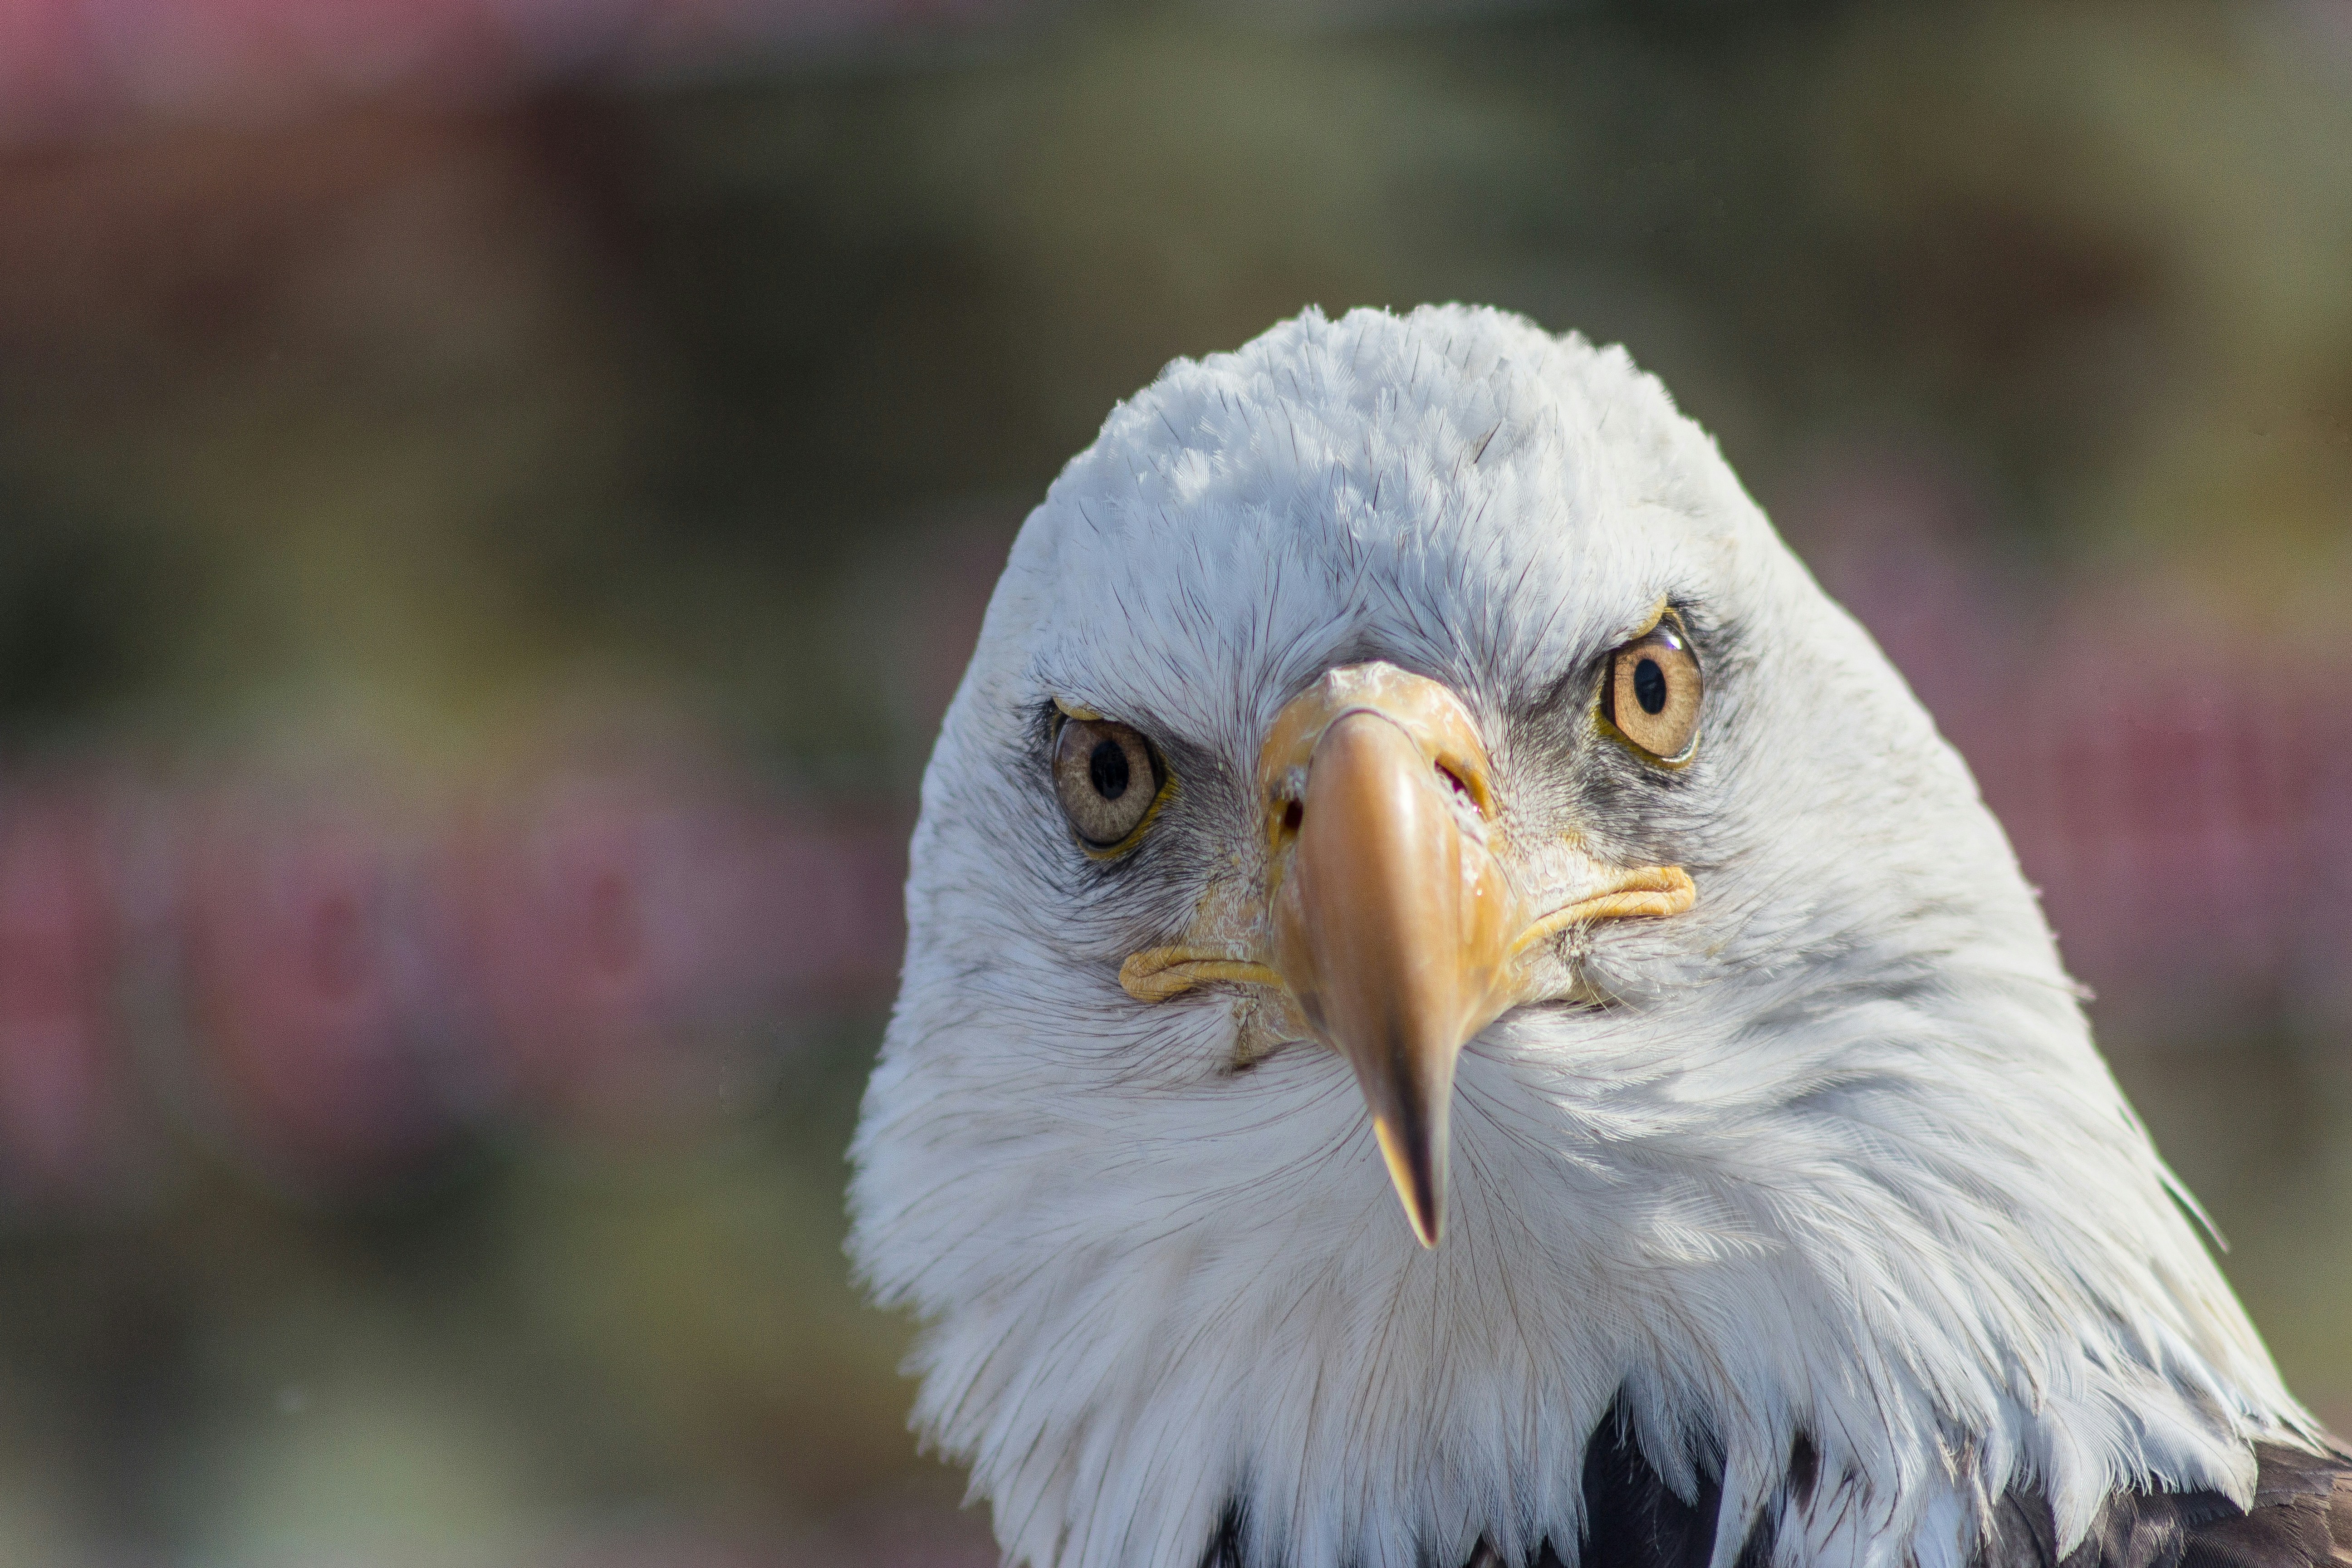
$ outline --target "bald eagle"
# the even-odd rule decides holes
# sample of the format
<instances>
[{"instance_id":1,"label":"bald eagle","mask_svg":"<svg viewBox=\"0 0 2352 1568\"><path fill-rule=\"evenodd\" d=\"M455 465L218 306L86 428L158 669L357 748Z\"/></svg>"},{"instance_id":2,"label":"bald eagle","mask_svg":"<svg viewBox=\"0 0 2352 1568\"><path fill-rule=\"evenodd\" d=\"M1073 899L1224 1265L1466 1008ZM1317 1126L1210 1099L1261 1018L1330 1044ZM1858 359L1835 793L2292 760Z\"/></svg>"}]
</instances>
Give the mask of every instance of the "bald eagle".
<instances>
[{"instance_id":1,"label":"bald eagle","mask_svg":"<svg viewBox=\"0 0 2352 1568\"><path fill-rule=\"evenodd\" d=\"M919 1316L918 1426L970 1471L1008 1561L1038 1568L2301 1568L2352 1563L2352 1460L2293 1397L2200 1239L2192 1206L2105 1068L2032 894L1962 762L1858 624L1823 595L1704 436L1626 356L1489 310L1435 309L1293 319L1234 353L1173 363L1070 463L1022 528L926 774L913 847L904 984L854 1145L852 1254L877 1299Z\"/></svg>"}]
</instances>

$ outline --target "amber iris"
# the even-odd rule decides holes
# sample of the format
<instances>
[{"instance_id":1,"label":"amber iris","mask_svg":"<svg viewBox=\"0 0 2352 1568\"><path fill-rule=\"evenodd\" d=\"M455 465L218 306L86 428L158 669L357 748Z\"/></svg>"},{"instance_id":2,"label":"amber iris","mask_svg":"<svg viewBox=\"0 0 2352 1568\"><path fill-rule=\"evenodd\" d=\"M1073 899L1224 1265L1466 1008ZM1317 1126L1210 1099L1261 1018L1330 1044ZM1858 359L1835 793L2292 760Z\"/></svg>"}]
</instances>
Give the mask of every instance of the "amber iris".
<instances>
[{"instance_id":1,"label":"amber iris","mask_svg":"<svg viewBox=\"0 0 2352 1568\"><path fill-rule=\"evenodd\" d=\"M1649 760L1671 764L1686 761L1695 748L1704 685L1701 670L1681 626L1670 617L1613 652L1601 688L1601 713L1618 735Z\"/></svg>"},{"instance_id":2,"label":"amber iris","mask_svg":"<svg viewBox=\"0 0 2352 1568\"><path fill-rule=\"evenodd\" d=\"M1063 720L1054 748L1053 774L1056 796L1076 837L1090 851L1106 852L1122 847L1144 825L1158 794L1161 774L1148 742L1133 728L1115 721L1071 717Z\"/></svg>"}]
</instances>

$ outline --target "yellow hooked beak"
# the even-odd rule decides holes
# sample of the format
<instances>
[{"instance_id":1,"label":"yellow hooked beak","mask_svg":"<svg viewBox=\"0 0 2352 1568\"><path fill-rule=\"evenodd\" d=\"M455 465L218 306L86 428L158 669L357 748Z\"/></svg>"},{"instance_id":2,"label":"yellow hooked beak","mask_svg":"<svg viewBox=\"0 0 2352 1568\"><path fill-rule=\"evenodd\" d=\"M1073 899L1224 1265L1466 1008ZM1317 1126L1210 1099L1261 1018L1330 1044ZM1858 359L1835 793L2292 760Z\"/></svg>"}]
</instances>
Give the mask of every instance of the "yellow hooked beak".
<instances>
[{"instance_id":1,"label":"yellow hooked beak","mask_svg":"<svg viewBox=\"0 0 2352 1568\"><path fill-rule=\"evenodd\" d=\"M1433 1248L1443 1234L1453 1079L1463 1046L1509 1008L1545 994L1529 958L1547 938L1571 925L1628 916L1675 914L1691 906L1696 889L1680 868L1607 868L1570 852L1548 858L1553 881L1566 870L1565 902L1532 909L1509 869L1487 757L1466 708L1442 684L1382 663L1334 669L1277 715L1262 749L1258 782L1266 814L1266 874L1255 898L1212 890L1184 942L1134 953L1122 967L1121 983L1137 999L1155 1002L1210 981L1279 986L1312 1034L1352 1065L1393 1184L1419 1241Z\"/></svg>"}]
</instances>

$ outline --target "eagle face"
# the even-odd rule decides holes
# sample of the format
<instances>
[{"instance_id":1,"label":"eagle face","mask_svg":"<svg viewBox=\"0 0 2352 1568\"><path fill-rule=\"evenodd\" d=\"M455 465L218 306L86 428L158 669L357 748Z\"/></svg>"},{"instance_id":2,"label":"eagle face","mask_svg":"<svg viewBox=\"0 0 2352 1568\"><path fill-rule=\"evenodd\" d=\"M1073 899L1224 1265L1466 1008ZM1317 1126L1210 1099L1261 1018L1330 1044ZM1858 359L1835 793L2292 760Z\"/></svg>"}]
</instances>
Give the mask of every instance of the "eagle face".
<instances>
[{"instance_id":1,"label":"eagle face","mask_svg":"<svg viewBox=\"0 0 2352 1568\"><path fill-rule=\"evenodd\" d=\"M1968 1563L2028 1497L2061 1553L2086 1538L2119 1493L2253 1499L2257 1443L2319 1444L2180 1211L2180 1195L2097 1057L2040 913L1965 769L1863 631L1823 596L1700 434L1627 359L1495 312L1452 308L1290 321L1234 354L1177 363L1110 418L1024 526L928 773L913 852L905 982L856 1139L852 1252L878 1298L921 1316L919 1426L971 1469L1010 1559L1041 1566L1574 1562L1595 1528L1598 1456L1619 1453L1705 1523L1695 1561Z\"/></svg>"}]
</instances>

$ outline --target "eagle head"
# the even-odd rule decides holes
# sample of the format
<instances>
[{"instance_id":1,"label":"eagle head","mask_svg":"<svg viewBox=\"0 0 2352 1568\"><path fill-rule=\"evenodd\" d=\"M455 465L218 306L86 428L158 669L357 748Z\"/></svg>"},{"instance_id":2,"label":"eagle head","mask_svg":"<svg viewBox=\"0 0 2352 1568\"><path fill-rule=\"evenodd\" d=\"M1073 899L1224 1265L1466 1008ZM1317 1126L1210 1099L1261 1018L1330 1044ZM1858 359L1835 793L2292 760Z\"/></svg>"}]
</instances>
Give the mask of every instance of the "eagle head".
<instances>
[{"instance_id":1,"label":"eagle head","mask_svg":"<svg viewBox=\"0 0 2352 1568\"><path fill-rule=\"evenodd\" d=\"M1573 1563L1594 1526L1592 1467L1604 1447L1713 1521L1692 1561L1727 1568L1761 1540L1776 1560L1962 1568L2021 1495L2041 1499L2055 1552L2073 1550L2113 1494L2192 1491L2250 1503L2261 1443L2318 1443L2183 1213L2186 1202L2098 1056L2033 897L1962 763L1876 647L1781 542L1711 443L1627 357L1490 310L1448 308L1290 320L1236 353L1171 363L1070 463L1022 528L926 774L912 856L904 984L856 1139L852 1252L877 1298L919 1315L918 1425L971 1471L1009 1559L1041 1568L1192 1568L1206 1560L1308 1568Z\"/></svg>"}]
</instances>

